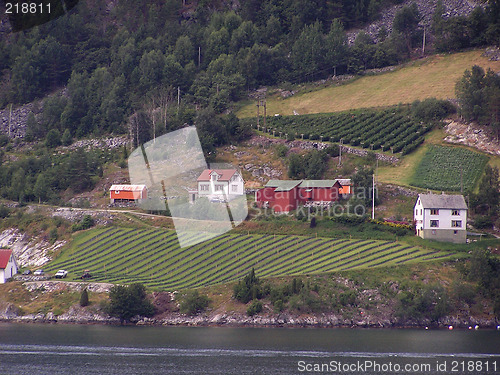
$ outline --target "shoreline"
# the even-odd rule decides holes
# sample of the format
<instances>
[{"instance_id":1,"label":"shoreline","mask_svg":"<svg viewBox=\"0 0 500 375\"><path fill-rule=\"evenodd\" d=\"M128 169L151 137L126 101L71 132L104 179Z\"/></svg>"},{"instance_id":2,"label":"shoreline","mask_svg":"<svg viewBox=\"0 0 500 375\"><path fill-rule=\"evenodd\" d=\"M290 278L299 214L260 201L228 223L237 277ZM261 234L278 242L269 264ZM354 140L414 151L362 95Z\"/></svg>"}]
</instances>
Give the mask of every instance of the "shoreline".
<instances>
[{"instance_id":1,"label":"shoreline","mask_svg":"<svg viewBox=\"0 0 500 375\"><path fill-rule=\"evenodd\" d=\"M326 329L339 328L362 329L451 329L469 330L474 329L483 329L500 330L500 322L495 319L478 319L471 317L467 320L454 317L445 317L438 322L402 320L396 318L384 320L362 320L358 321L347 319L331 314L303 315L293 315L287 314L254 316L250 317L239 313L209 314L190 316L177 313L172 313L162 317L155 318L137 317L121 325L118 318L110 317L97 312L85 311L75 308L59 316L55 316L52 312L45 314L41 313L24 315L19 315L7 306L4 312L0 312L0 323L43 324L60 324L118 326L181 327L220 327L243 328L311 328Z\"/></svg>"}]
</instances>

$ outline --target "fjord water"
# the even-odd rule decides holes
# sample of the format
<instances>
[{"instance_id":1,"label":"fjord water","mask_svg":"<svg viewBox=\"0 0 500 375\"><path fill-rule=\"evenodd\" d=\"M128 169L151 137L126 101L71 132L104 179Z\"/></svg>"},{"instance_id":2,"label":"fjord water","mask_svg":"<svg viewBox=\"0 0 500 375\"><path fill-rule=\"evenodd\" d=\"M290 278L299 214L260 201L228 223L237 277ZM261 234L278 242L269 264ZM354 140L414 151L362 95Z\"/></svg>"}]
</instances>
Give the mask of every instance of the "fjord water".
<instances>
[{"instance_id":1,"label":"fjord water","mask_svg":"<svg viewBox=\"0 0 500 375\"><path fill-rule=\"evenodd\" d=\"M336 329L206 328L176 327L119 327L109 326L0 324L0 370L2 374L101 375L156 374L221 374L225 375L256 374L286 374L319 373L311 371L314 364L328 364L334 361L338 364L350 364L367 361L380 364L430 364L432 370L418 373L440 374L447 373L486 373L491 374L500 373L500 331L488 330L466 330ZM387 373L406 373L399 371L376 371L362 367L361 370L334 373L364 374ZM481 371L476 366L473 372L461 371L460 362L482 362ZM437 371L437 363L446 364L447 372ZM458 371L451 371L451 361L459 362ZM323 373L333 373L333 367L323 367Z\"/></svg>"}]
</instances>

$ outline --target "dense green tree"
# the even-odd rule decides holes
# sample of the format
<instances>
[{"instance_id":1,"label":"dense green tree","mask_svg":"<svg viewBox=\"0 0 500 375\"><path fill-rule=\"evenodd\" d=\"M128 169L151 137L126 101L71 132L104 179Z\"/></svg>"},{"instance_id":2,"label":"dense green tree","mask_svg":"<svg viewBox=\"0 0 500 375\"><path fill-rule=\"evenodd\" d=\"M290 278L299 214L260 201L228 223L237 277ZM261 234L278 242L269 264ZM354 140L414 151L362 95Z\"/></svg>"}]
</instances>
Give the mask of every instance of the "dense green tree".
<instances>
[{"instance_id":1,"label":"dense green tree","mask_svg":"<svg viewBox=\"0 0 500 375\"><path fill-rule=\"evenodd\" d=\"M417 5L414 2L410 5L406 5L396 13L393 22L393 28L395 31L404 35L406 43L409 57L412 47L412 38L415 33L417 29L418 24L421 18Z\"/></svg>"},{"instance_id":2,"label":"dense green tree","mask_svg":"<svg viewBox=\"0 0 500 375\"><path fill-rule=\"evenodd\" d=\"M61 136L60 132L56 129L51 129L47 134L45 139L45 143L46 147L50 148L54 148L60 145L61 145Z\"/></svg>"},{"instance_id":3,"label":"dense green tree","mask_svg":"<svg viewBox=\"0 0 500 375\"><path fill-rule=\"evenodd\" d=\"M295 42L293 46L291 55L293 67L298 74L306 80L315 77L324 66L325 48L324 37L322 31L321 23L317 22L312 25L305 26L300 35Z\"/></svg>"},{"instance_id":4,"label":"dense green tree","mask_svg":"<svg viewBox=\"0 0 500 375\"><path fill-rule=\"evenodd\" d=\"M144 285L140 284L132 284L128 286L117 285L111 288L109 295L110 302L109 309L109 315L119 318L122 324L137 316L141 316L148 317L154 315L154 307L147 297Z\"/></svg>"},{"instance_id":5,"label":"dense green tree","mask_svg":"<svg viewBox=\"0 0 500 375\"><path fill-rule=\"evenodd\" d=\"M490 70L485 74L484 70L481 67L474 65L471 70L466 70L463 76L457 83L455 87L456 94L460 104L460 113L465 119L470 121L475 120L483 124L492 125L495 130L498 130L498 124L500 121L500 78L494 72Z\"/></svg>"},{"instance_id":6,"label":"dense green tree","mask_svg":"<svg viewBox=\"0 0 500 375\"><path fill-rule=\"evenodd\" d=\"M33 189L33 193L36 198L37 198L39 203L43 202L41 201L46 201L49 196L50 191L50 187L49 182L45 174L46 173L39 173L37 177Z\"/></svg>"},{"instance_id":7,"label":"dense green tree","mask_svg":"<svg viewBox=\"0 0 500 375\"><path fill-rule=\"evenodd\" d=\"M500 194L499 171L497 167L490 167L488 164L485 169L484 175L480 182L478 194L470 194L470 206L475 213L497 216L500 203Z\"/></svg>"},{"instance_id":8,"label":"dense green tree","mask_svg":"<svg viewBox=\"0 0 500 375\"><path fill-rule=\"evenodd\" d=\"M89 298L87 288L84 288L81 293L80 298L80 305L81 307L85 307L89 305Z\"/></svg>"},{"instance_id":9,"label":"dense green tree","mask_svg":"<svg viewBox=\"0 0 500 375\"><path fill-rule=\"evenodd\" d=\"M349 62L349 70L353 73L359 73L369 68L372 61L374 57L376 51L374 41L368 34L362 31L356 36L353 47L352 46Z\"/></svg>"},{"instance_id":10,"label":"dense green tree","mask_svg":"<svg viewBox=\"0 0 500 375\"><path fill-rule=\"evenodd\" d=\"M347 64L348 58L348 53L349 49L347 43L347 38L343 27L339 19L335 19L332 23L330 30L326 37L325 44L326 42L326 64L334 69L335 74L338 68Z\"/></svg>"},{"instance_id":11,"label":"dense green tree","mask_svg":"<svg viewBox=\"0 0 500 375\"><path fill-rule=\"evenodd\" d=\"M193 62L194 56L194 48L192 42L188 36L183 35L178 38L176 42L174 51L174 55L178 63L185 67L189 62Z\"/></svg>"}]
</instances>

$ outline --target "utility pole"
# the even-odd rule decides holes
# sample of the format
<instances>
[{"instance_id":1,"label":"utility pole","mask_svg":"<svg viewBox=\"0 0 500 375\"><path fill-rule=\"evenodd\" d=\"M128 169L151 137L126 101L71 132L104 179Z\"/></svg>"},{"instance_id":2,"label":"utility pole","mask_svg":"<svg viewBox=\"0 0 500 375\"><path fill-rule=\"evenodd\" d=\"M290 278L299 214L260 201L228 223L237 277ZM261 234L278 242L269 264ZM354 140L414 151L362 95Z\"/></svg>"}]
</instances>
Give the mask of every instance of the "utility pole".
<instances>
[{"instance_id":1,"label":"utility pole","mask_svg":"<svg viewBox=\"0 0 500 375\"><path fill-rule=\"evenodd\" d=\"M179 113L180 103L180 86L178 86L177 94L178 92L177 105L178 105L177 108L177 114Z\"/></svg>"},{"instance_id":2,"label":"utility pole","mask_svg":"<svg viewBox=\"0 0 500 375\"><path fill-rule=\"evenodd\" d=\"M342 163L342 148L343 140L341 137L339 147L339 165L338 163L339 167Z\"/></svg>"},{"instance_id":3,"label":"utility pole","mask_svg":"<svg viewBox=\"0 0 500 375\"><path fill-rule=\"evenodd\" d=\"M460 167L460 182L461 190L461 194L463 194L463 168L461 164Z\"/></svg>"},{"instance_id":4,"label":"utility pole","mask_svg":"<svg viewBox=\"0 0 500 375\"><path fill-rule=\"evenodd\" d=\"M258 100L256 107L257 105L257 127L259 131L260 128L259 122L260 118L260 100Z\"/></svg>"},{"instance_id":5,"label":"utility pole","mask_svg":"<svg viewBox=\"0 0 500 375\"><path fill-rule=\"evenodd\" d=\"M375 173L373 174L372 187L372 220L376 219L375 218Z\"/></svg>"},{"instance_id":6,"label":"utility pole","mask_svg":"<svg viewBox=\"0 0 500 375\"><path fill-rule=\"evenodd\" d=\"M425 50L426 34L426 27L424 26L423 40L422 49L422 56L426 55L425 54Z\"/></svg>"},{"instance_id":7,"label":"utility pole","mask_svg":"<svg viewBox=\"0 0 500 375\"><path fill-rule=\"evenodd\" d=\"M198 50L198 67L200 67L201 63L201 45Z\"/></svg>"},{"instance_id":8,"label":"utility pole","mask_svg":"<svg viewBox=\"0 0 500 375\"><path fill-rule=\"evenodd\" d=\"M266 104L266 100L265 98L263 102L264 110L264 127L266 127L266 116L267 118L266 106L267 102Z\"/></svg>"}]
</instances>

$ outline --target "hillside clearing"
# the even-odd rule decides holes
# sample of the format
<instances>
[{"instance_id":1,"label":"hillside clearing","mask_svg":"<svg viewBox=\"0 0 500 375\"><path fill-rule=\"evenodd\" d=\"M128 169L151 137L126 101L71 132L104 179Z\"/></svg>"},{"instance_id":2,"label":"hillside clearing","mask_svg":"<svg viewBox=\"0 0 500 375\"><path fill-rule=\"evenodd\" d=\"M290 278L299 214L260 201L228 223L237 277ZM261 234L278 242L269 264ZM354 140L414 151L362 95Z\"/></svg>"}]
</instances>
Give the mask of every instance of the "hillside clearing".
<instances>
[{"instance_id":1,"label":"hillside clearing","mask_svg":"<svg viewBox=\"0 0 500 375\"><path fill-rule=\"evenodd\" d=\"M70 279L80 276L84 270L90 270L93 276L92 281L119 283L140 282L151 288L169 290L200 287L231 282L241 279L254 266L259 277L276 277L280 276L318 274L327 272L360 269L456 258L465 255L444 251L426 250L392 241L356 240L324 238L289 235L256 235L226 234L201 244L183 249L179 247L175 232L155 229L150 230L111 227L87 231L78 235L70 247L63 251L61 255L45 268L51 273L63 268L70 272Z\"/></svg>"},{"instance_id":2,"label":"hillside clearing","mask_svg":"<svg viewBox=\"0 0 500 375\"><path fill-rule=\"evenodd\" d=\"M410 63L395 71L373 76L365 76L345 85L328 87L315 91L296 95L286 99L276 96L267 98L267 112L270 116L276 113L283 115L292 115L294 110L300 114L305 114L342 111L359 108L392 106L401 103L409 103L431 97L446 99L455 97L455 83L463 74L466 69L470 69L474 65L478 65L486 69L490 68L496 71L500 70L500 61L491 61L482 56L484 49L445 55L435 55ZM256 116L256 104L252 102L241 109L238 113L239 118Z\"/></svg>"}]
</instances>

